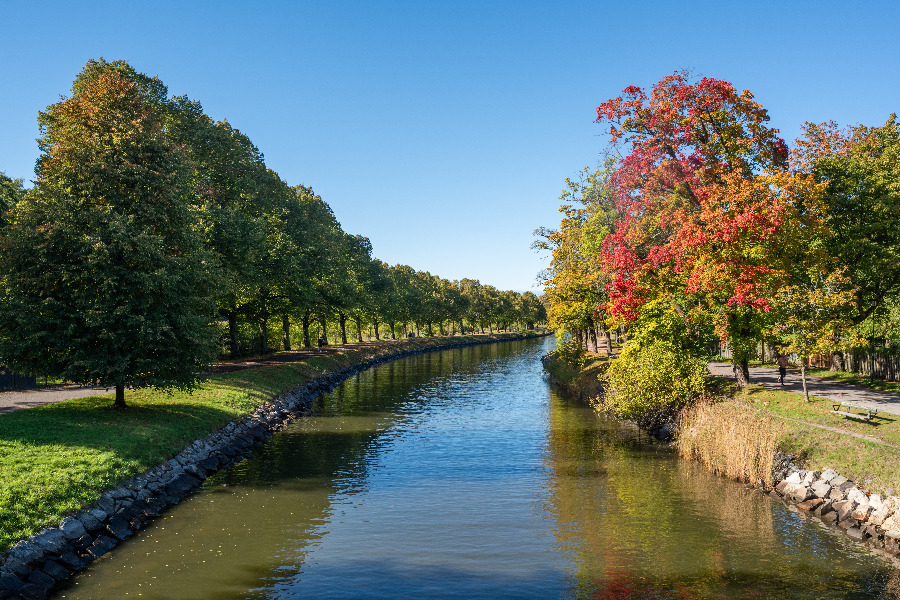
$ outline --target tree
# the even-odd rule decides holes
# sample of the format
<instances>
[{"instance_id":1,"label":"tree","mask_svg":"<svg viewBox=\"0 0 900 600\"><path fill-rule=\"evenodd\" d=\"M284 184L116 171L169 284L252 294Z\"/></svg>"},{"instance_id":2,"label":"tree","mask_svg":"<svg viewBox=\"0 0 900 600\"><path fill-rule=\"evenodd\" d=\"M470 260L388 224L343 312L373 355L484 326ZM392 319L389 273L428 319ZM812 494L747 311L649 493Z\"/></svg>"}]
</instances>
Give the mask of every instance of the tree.
<instances>
[{"instance_id":1,"label":"tree","mask_svg":"<svg viewBox=\"0 0 900 600\"><path fill-rule=\"evenodd\" d=\"M797 150L792 157L796 169L812 174L827 186L824 195L827 212L825 220L831 235L825 242L825 251L836 259L855 294L850 311L852 322L858 325L866 321L875 310L900 293L900 127L896 115L891 115L884 125L876 127L860 126L842 130L833 122L820 124L806 123L803 136L797 140Z\"/></svg>"},{"instance_id":2,"label":"tree","mask_svg":"<svg viewBox=\"0 0 900 600\"><path fill-rule=\"evenodd\" d=\"M166 138L160 113L140 85L114 69L94 69L90 62L73 86L73 96L49 107L39 118L41 133L36 189L13 210L4 241L0 311L0 353L11 366L22 371L52 374L80 383L98 383L116 387L115 407L125 408L124 389L146 386L192 388L200 369L214 358L216 336L211 324L213 283L208 274L208 256L203 252L182 155Z\"/></svg>"},{"instance_id":3,"label":"tree","mask_svg":"<svg viewBox=\"0 0 900 600\"><path fill-rule=\"evenodd\" d=\"M685 321L692 337L701 338L700 325L712 317L718 336L735 350L734 371L739 385L749 382L748 359L765 325L775 291L784 283L792 236L822 216L817 204L822 190L809 175L787 171L787 146L774 129L767 127L768 115L747 90L738 93L730 83L706 77L694 83L684 71L667 77L655 84L649 96L637 86L626 87L624 94L598 106L597 121L608 124L613 144L624 143L628 151L612 175L618 215L615 231L604 240L603 264L610 278L610 310L612 317L626 323L636 320L642 306L654 298L665 302Z\"/></svg>"}]
</instances>

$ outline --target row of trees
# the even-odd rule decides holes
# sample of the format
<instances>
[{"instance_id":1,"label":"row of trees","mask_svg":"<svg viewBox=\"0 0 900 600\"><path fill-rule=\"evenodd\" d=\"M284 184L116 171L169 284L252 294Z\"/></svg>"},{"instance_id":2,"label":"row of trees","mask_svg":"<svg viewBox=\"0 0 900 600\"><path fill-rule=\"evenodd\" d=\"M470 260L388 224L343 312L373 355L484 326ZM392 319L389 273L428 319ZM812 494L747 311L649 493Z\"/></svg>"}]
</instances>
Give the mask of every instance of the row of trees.
<instances>
[{"instance_id":1,"label":"row of trees","mask_svg":"<svg viewBox=\"0 0 900 600\"><path fill-rule=\"evenodd\" d=\"M646 346L665 339L686 354L702 356L716 339L732 348L738 383L749 382L748 364L761 340L803 357L832 351L838 363L843 349L865 342L875 325L888 338L894 333L900 288L900 126L894 114L881 126L838 127L835 123L809 124L791 149L768 124L769 116L749 91L738 92L729 82L708 78L693 80L686 72L677 72L656 83L649 92L632 85L597 108L597 122L608 128L612 150L600 168L583 171L579 180L566 180L560 227L540 230L538 245L552 250L552 264L544 276L551 323L558 330L571 332L613 326L627 328L631 342Z\"/></svg>"},{"instance_id":2,"label":"row of trees","mask_svg":"<svg viewBox=\"0 0 900 600\"><path fill-rule=\"evenodd\" d=\"M328 205L310 187L288 184L265 165L263 155L246 136L225 121L213 122L198 102L185 97L170 97L161 80L135 71L126 61L90 60L72 84L72 94L39 114L40 135L35 187L26 191L20 182L0 176L0 200L3 213L0 264L0 356L13 369L61 376L75 382L98 382L116 387L116 405L124 406L124 388L146 386L193 386L198 372L225 350L234 357L250 351L269 352L274 345L290 350L292 329L301 332L303 345L309 348L311 322L325 334L327 321L338 321L342 342L347 342L347 322L361 341L363 324L386 324L393 338L410 323L443 333L448 322L478 326L532 325L542 320L542 306L534 295L503 292L473 280L451 282L404 265L389 266L373 258L369 239L344 232Z\"/></svg>"}]
</instances>

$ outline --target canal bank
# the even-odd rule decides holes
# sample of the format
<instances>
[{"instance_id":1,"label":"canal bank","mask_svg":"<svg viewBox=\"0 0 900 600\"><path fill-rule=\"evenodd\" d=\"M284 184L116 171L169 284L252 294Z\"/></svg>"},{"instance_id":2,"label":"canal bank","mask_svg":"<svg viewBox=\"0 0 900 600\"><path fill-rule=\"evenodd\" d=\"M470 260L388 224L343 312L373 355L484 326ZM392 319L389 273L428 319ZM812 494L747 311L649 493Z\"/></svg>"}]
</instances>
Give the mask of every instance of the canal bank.
<instances>
[{"instance_id":1,"label":"canal bank","mask_svg":"<svg viewBox=\"0 0 900 600\"><path fill-rule=\"evenodd\" d=\"M712 472L747 483L748 487L841 532L855 542L900 566L900 500L895 487L873 490L871 480L863 481L842 475L851 473L851 460L864 465L881 463L880 468L895 469L900 460L894 444L835 426L793 418L778 413L779 409L788 414L790 392L765 390L752 385L749 391L738 392L729 384L720 382L710 392L719 399L709 404L710 398L681 412L672 422L648 433L673 444L684 458L697 460ZM594 398L600 393L596 379L609 362L596 357L581 358L582 363L573 366L557 355L549 354L543 361L552 379L577 397ZM830 400L819 398L812 404L795 402L802 418L825 420L835 417L828 414L818 417L817 412L831 412ZM878 426L893 425L893 415L887 415ZM857 429L863 425L851 422L843 426ZM761 448L768 448L766 456L759 456ZM816 456L810 456L815 449L821 450ZM834 452L822 452L823 446Z\"/></svg>"},{"instance_id":2,"label":"canal bank","mask_svg":"<svg viewBox=\"0 0 900 600\"><path fill-rule=\"evenodd\" d=\"M306 415L312 400L354 374L382 363L441 349L467 347L537 337L538 333L470 337L465 339L420 340L389 349L375 356L344 366L318 377L280 397L260 400L258 407L242 418L201 439L196 440L167 461L111 490L104 492L93 506L66 518L57 526L48 527L13 546L0 558L0 598L41 598L59 581L106 553L121 541L129 537L159 515L161 511L184 498L207 477L218 470L232 465L250 454L251 449L259 445L297 418Z\"/></svg>"}]
</instances>

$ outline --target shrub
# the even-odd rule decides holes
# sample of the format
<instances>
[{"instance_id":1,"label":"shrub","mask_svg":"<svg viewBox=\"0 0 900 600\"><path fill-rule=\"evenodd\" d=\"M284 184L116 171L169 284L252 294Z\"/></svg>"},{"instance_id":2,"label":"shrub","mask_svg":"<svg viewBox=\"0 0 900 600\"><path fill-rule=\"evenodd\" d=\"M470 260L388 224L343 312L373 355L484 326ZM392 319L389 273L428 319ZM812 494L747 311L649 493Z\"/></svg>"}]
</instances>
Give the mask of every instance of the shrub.
<instances>
[{"instance_id":1,"label":"shrub","mask_svg":"<svg viewBox=\"0 0 900 600\"><path fill-rule=\"evenodd\" d=\"M605 392L600 404L602 408L621 418L636 420L640 425L650 414L656 422L662 413L670 415L703 392L707 374L705 362L676 347L669 342L659 340L643 346L631 341L627 342L620 356L612 362L603 379Z\"/></svg>"}]
</instances>

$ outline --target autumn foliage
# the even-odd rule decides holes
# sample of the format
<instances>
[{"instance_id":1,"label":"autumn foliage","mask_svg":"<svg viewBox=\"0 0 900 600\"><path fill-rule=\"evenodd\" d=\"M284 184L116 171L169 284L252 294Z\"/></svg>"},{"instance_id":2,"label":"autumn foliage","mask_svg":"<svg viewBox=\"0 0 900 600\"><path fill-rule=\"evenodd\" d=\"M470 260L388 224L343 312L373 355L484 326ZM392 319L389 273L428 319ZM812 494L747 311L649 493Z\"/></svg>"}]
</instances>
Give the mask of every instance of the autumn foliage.
<instances>
[{"instance_id":1,"label":"autumn foliage","mask_svg":"<svg viewBox=\"0 0 900 600\"><path fill-rule=\"evenodd\" d=\"M804 346L821 350L834 345L845 316L863 309L867 299L854 295L864 281L862 275L854 278L847 244L838 244L842 224L834 210L847 195L836 187L859 169L844 163L863 147L878 146L878 156L885 156L885 142L898 138L895 120L882 128L841 129L834 124L809 125L793 151L769 123L769 115L748 90L739 91L729 82L712 78L693 79L687 72L675 72L646 90L634 85L596 107L596 121L610 137L612 162L606 164L605 178L599 183L605 203L585 202L583 209L564 204L565 219L556 234L554 260L547 279L551 318L556 326L572 325L557 318L575 305L558 293L574 281L586 281L590 292L580 295L577 302L595 300L591 314L603 319L603 326L621 326L646 345L654 337L664 339L691 353L718 339L733 350L738 381L747 382L747 362L760 340L774 340L794 352L792 340L805 339ZM602 232L572 225L591 223L598 213L606 216L610 226ZM684 327L660 326L662 313L676 315ZM578 264L559 260L572 246L580 249ZM896 231L885 232L879 248L896 247ZM875 185L873 175L863 185ZM803 303L796 300L803 289Z\"/></svg>"}]
</instances>

